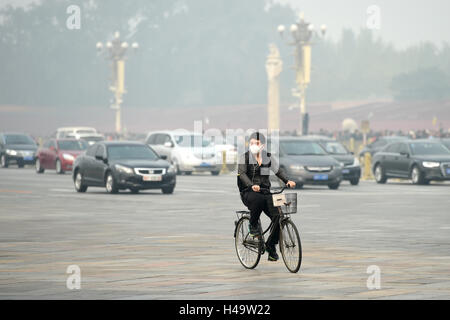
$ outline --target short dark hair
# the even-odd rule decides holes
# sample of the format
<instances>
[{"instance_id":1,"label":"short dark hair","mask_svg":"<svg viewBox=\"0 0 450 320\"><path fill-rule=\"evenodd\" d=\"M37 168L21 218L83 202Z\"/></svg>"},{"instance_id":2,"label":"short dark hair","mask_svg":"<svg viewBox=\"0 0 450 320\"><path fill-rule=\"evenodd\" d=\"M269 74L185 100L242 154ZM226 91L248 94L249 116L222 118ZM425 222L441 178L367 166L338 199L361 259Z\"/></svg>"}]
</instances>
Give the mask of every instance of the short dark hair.
<instances>
[{"instance_id":1,"label":"short dark hair","mask_svg":"<svg viewBox=\"0 0 450 320\"><path fill-rule=\"evenodd\" d=\"M266 139L264 135L261 133L257 131L255 132L253 132L249 137L249 141L248 139L249 143L251 139L259 140L262 144L265 144L266 143Z\"/></svg>"}]
</instances>

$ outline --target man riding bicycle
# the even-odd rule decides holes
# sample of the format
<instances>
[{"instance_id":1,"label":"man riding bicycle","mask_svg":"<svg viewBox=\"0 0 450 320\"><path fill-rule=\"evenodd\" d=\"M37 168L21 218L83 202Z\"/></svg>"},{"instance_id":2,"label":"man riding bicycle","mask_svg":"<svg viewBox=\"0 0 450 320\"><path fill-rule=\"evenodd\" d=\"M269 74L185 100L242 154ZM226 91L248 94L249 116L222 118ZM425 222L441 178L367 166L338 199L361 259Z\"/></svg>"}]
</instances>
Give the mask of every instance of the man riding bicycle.
<instances>
[{"instance_id":1,"label":"man riding bicycle","mask_svg":"<svg viewBox=\"0 0 450 320\"><path fill-rule=\"evenodd\" d=\"M258 223L262 210L274 223L279 216L273 209L271 196L263 193L261 189L270 189L270 171L272 171L289 187L293 189L296 185L294 181L290 181L283 170L279 166L276 158L271 158L271 154L265 151L264 148L266 141L264 135L258 132L253 132L249 138L249 150L240 156L238 167L238 185L242 201L250 209L250 222L249 231L250 235L254 237L259 235L259 228ZM269 255L268 261L278 261L278 255L275 247L278 242L280 229L278 223L275 223L272 231L266 243L266 247Z\"/></svg>"}]
</instances>

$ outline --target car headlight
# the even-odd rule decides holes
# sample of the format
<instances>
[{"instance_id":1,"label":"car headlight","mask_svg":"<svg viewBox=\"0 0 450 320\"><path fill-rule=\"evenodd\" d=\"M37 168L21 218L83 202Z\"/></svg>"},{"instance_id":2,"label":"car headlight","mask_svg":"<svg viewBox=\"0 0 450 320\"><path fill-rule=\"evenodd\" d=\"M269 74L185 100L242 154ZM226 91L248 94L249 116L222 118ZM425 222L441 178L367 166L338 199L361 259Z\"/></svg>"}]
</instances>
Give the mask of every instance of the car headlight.
<instances>
[{"instance_id":1,"label":"car headlight","mask_svg":"<svg viewBox=\"0 0 450 320\"><path fill-rule=\"evenodd\" d=\"M9 149L7 149L6 152L7 154L13 156L17 155L17 151Z\"/></svg>"},{"instance_id":2,"label":"car headlight","mask_svg":"<svg viewBox=\"0 0 450 320\"><path fill-rule=\"evenodd\" d=\"M298 165L290 165L289 168L294 171L302 171L304 170L304 166Z\"/></svg>"},{"instance_id":3,"label":"car headlight","mask_svg":"<svg viewBox=\"0 0 450 320\"><path fill-rule=\"evenodd\" d=\"M359 159L355 157L354 159L353 166L359 166L360 164Z\"/></svg>"},{"instance_id":4,"label":"car headlight","mask_svg":"<svg viewBox=\"0 0 450 320\"><path fill-rule=\"evenodd\" d=\"M122 173L131 174L133 174L133 169L122 165L116 164L115 167L116 170Z\"/></svg>"},{"instance_id":5,"label":"car headlight","mask_svg":"<svg viewBox=\"0 0 450 320\"><path fill-rule=\"evenodd\" d=\"M172 165L170 165L167 171L169 173L175 173L176 171L175 167Z\"/></svg>"},{"instance_id":6,"label":"car headlight","mask_svg":"<svg viewBox=\"0 0 450 320\"><path fill-rule=\"evenodd\" d=\"M74 161L75 159L76 158L72 155L64 153L63 155L62 155L65 160L70 161Z\"/></svg>"},{"instance_id":7,"label":"car headlight","mask_svg":"<svg viewBox=\"0 0 450 320\"><path fill-rule=\"evenodd\" d=\"M425 161L421 163L423 164L422 165L426 168L434 168L439 167L440 163L438 162L431 162Z\"/></svg>"}]
</instances>

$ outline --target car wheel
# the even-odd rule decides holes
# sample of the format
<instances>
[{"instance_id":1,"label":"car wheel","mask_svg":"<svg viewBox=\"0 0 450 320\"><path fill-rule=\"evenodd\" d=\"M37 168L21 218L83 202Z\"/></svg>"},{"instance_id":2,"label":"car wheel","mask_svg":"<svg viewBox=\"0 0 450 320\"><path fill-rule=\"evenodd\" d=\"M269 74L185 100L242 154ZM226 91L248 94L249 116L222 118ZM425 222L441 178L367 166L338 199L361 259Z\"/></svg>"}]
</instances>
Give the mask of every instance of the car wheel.
<instances>
[{"instance_id":1,"label":"car wheel","mask_svg":"<svg viewBox=\"0 0 450 320\"><path fill-rule=\"evenodd\" d=\"M7 157L6 159L6 155L2 155L1 158L1 166L4 168L8 168L9 163Z\"/></svg>"},{"instance_id":2,"label":"car wheel","mask_svg":"<svg viewBox=\"0 0 450 320\"><path fill-rule=\"evenodd\" d=\"M117 193L118 191L117 185L111 172L108 172L105 181L105 186L108 193L113 194Z\"/></svg>"},{"instance_id":3,"label":"car wheel","mask_svg":"<svg viewBox=\"0 0 450 320\"><path fill-rule=\"evenodd\" d=\"M44 172L45 171L44 168L42 168L40 161L40 159L38 158L36 158L35 166L36 170L36 173L40 174Z\"/></svg>"},{"instance_id":4,"label":"car wheel","mask_svg":"<svg viewBox=\"0 0 450 320\"><path fill-rule=\"evenodd\" d=\"M82 174L78 171L75 176L74 183L76 191L82 193L86 192L87 188L88 188L83 182L83 178Z\"/></svg>"},{"instance_id":5,"label":"car wheel","mask_svg":"<svg viewBox=\"0 0 450 320\"><path fill-rule=\"evenodd\" d=\"M386 175L385 174L383 169L380 164L377 164L374 171L375 178L376 182L382 184L386 183L387 179Z\"/></svg>"},{"instance_id":6,"label":"car wheel","mask_svg":"<svg viewBox=\"0 0 450 320\"><path fill-rule=\"evenodd\" d=\"M329 189L336 190L339 188L340 184L341 183L333 183L335 184L330 184L328 185Z\"/></svg>"},{"instance_id":7,"label":"car wheel","mask_svg":"<svg viewBox=\"0 0 450 320\"><path fill-rule=\"evenodd\" d=\"M351 185L358 185L359 183L359 178L354 178L350 180Z\"/></svg>"},{"instance_id":8,"label":"car wheel","mask_svg":"<svg viewBox=\"0 0 450 320\"><path fill-rule=\"evenodd\" d=\"M180 171L178 163L176 159L174 159L173 158L172 163L176 170L176 174L179 175L181 175L181 171Z\"/></svg>"},{"instance_id":9,"label":"car wheel","mask_svg":"<svg viewBox=\"0 0 450 320\"><path fill-rule=\"evenodd\" d=\"M185 171L184 174L187 175L191 175L192 173L192 171Z\"/></svg>"},{"instance_id":10,"label":"car wheel","mask_svg":"<svg viewBox=\"0 0 450 320\"><path fill-rule=\"evenodd\" d=\"M24 163L22 162L18 162L18 168L24 168Z\"/></svg>"},{"instance_id":11,"label":"car wheel","mask_svg":"<svg viewBox=\"0 0 450 320\"><path fill-rule=\"evenodd\" d=\"M166 187L162 188L162 193L165 194L172 194L174 192L175 186L170 186L172 187Z\"/></svg>"},{"instance_id":12,"label":"car wheel","mask_svg":"<svg viewBox=\"0 0 450 320\"><path fill-rule=\"evenodd\" d=\"M130 188L131 193L134 194L138 194L140 190L137 188Z\"/></svg>"},{"instance_id":13,"label":"car wheel","mask_svg":"<svg viewBox=\"0 0 450 320\"><path fill-rule=\"evenodd\" d=\"M59 174L64 174L64 170L62 169L62 165L60 160L58 159L57 158L55 165L56 169L56 173Z\"/></svg>"},{"instance_id":14,"label":"car wheel","mask_svg":"<svg viewBox=\"0 0 450 320\"><path fill-rule=\"evenodd\" d=\"M413 184L418 185L422 185L427 184L424 178L423 174L417 166L414 166L411 171L411 179Z\"/></svg>"},{"instance_id":15,"label":"car wheel","mask_svg":"<svg viewBox=\"0 0 450 320\"><path fill-rule=\"evenodd\" d=\"M216 176L220 174L220 171L211 171L211 174L214 176Z\"/></svg>"}]
</instances>

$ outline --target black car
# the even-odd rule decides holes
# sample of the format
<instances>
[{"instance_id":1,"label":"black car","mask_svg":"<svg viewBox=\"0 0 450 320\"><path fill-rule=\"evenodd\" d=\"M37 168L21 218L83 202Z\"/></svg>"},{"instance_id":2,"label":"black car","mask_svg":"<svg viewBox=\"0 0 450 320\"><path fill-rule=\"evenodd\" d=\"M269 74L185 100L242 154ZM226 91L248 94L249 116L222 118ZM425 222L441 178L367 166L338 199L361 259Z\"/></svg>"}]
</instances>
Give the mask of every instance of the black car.
<instances>
[{"instance_id":1,"label":"black car","mask_svg":"<svg viewBox=\"0 0 450 320\"><path fill-rule=\"evenodd\" d=\"M304 184L319 185L326 185L331 189L338 189L342 178L342 164L329 155L320 144L303 137L279 137L279 145L276 145L274 140L269 142L269 150L275 157L279 157L280 167L285 170L289 178L296 182L297 188L302 188Z\"/></svg>"},{"instance_id":2,"label":"black car","mask_svg":"<svg viewBox=\"0 0 450 320\"><path fill-rule=\"evenodd\" d=\"M385 183L388 178L396 178L411 179L414 184L427 184L432 180L442 181L446 180L450 180L450 150L437 140L408 140L403 142L396 142L388 145L374 156L372 168L375 178L378 183Z\"/></svg>"},{"instance_id":3,"label":"black car","mask_svg":"<svg viewBox=\"0 0 450 320\"><path fill-rule=\"evenodd\" d=\"M103 141L95 144L89 147L84 154L77 157L73 166L73 178L75 189L79 192L85 192L89 186L106 187L107 192L112 193L116 193L121 189L130 189L132 193L137 193L141 190L146 189L161 189L163 193L168 194L173 193L176 183L176 172L174 167L145 144L136 142L107 142Z\"/></svg>"},{"instance_id":4,"label":"black car","mask_svg":"<svg viewBox=\"0 0 450 320\"><path fill-rule=\"evenodd\" d=\"M364 147L359 154L359 157L364 157L365 153L369 152L372 157L379 151L385 147L387 145L394 142L408 140L408 137L400 136L383 136L378 138L373 142Z\"/></svg>"},{"instance_id":5,"label":"black car","mask_svg":"<svg viewBox=\"0 0 450 320\"><path fill-rule=\"evenodd\" d=\"M29 135L20 133L0 133L0 160L2 168L7 168L10 163L16 163L19 168L23 168L25 164L30 164L34 165L35 161L35 157L37 146L35 142Z\"/></svg>"},{"instance_id":6,"label":"black car","mask_svg":"<svg viewBox=\"0 0 450 320\"><path fill-rule=\"evenodd\" d=\"M343 165L342 172L343 176L343 180L347 180L353 185L358 185L360 178L361 174L361 170L360 163L357 157L351 152L341 143L331 138L325 136L321 136L311 135L304 138L318 143L334 158L338 161Z\"/></svg>"}]
</instances>

